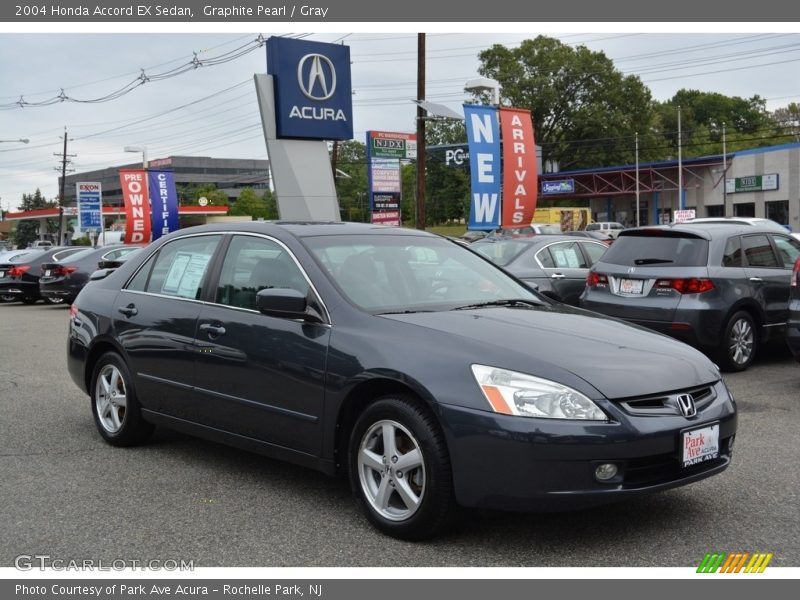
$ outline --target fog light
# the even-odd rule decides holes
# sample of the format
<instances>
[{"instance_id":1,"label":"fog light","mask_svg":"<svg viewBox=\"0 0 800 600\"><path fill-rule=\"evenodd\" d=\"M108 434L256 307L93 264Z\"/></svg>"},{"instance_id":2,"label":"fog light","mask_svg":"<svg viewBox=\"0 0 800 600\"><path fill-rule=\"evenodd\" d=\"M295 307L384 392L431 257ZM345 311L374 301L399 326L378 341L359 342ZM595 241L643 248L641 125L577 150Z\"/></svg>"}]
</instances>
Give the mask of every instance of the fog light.
<instances>
[{"instance_id":1,"label":"fog light","mask_svg":"<svg viewBox=\"0 0 800 600\"><path fill-rule=\"evenodd\" d=\"M597 480L601 481L605 481L609 480L613 478L617 475L618 469L616 465L612 463L605 463L597 467L595 471L595 476Z\"/></svg>"}]
</instances>

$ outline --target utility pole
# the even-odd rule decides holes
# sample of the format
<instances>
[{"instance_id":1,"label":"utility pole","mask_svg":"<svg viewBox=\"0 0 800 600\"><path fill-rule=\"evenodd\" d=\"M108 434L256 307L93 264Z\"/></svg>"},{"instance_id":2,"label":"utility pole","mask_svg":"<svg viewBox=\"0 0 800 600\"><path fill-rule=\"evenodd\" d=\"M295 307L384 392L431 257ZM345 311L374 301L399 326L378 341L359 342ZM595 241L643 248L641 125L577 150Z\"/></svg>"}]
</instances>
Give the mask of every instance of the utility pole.
<instances>
[{"instance_id":1,"label":"utility pole","mask_svg":"<svg viewBox=\"0 0 800 600\"><path fill-rule=\"evenodd\" d=\"M723 171L722 180L723 202L723 216L731 216L728 214L727 201L727 167L726 144L726 125L724 121L722 124L722 136L723 158Z\"/></svg>"},{"instance_id":2,"label":"utility pole","mask_svg":"<svg viewBox=\"0 0 800 600\"><path fill-rule=\"evenodd\" d=\"M425 133L425 118L428 112L418 105L417 112L417 160L416 181L417 185L416 194L416 228L424 231L426 222L425 203L425 191L426 183L425 172L426 156ZM418 62L417 85L417 101L424 101L426 96L425 87L425 68L426 42L425 33L418 33Z\"/></svg>"},{"instance_id":3,"label":"utility pole","mask_svg":"<svg viewBox=\"0 0 800 600\"><path fill-rule=\"evenodd\" d=\"M59 214L58 237L56 245L61 245L63 242L63 221L65 197L65 179L67 171L67 163L72 161L68 160L76 154L71 155L67 154L67 146L68 140L67 129L65 125L63 139L63 151L61 154L55 153L53 155L61 158L61 173L59 197ZM69 170L74 172L74 169Z\"/></svg>"},{"instance_id":4,"label":"utility pole","mask_svg":"<svg viewBox=\"0 0 800 600\"><path fill-rule=\"evenodd\" d=\"M684 210L683 185L682 160L682 141L681 118L681 107L678 105L678 179L679 210Z\"/></svg>"},{"instance_id":5,"label":"utility pole","mask_svg":"<svg viewBox=\"0 0 800 600\"><path fill-rule=\"evenodd\" d=\"M636 197L636 227L641 226L640 215L640 194L639 171L639 141L638 132L635 132L635 157L636 165L635 170L636 176L635 199Z\"/></svg>"}]
</instances>

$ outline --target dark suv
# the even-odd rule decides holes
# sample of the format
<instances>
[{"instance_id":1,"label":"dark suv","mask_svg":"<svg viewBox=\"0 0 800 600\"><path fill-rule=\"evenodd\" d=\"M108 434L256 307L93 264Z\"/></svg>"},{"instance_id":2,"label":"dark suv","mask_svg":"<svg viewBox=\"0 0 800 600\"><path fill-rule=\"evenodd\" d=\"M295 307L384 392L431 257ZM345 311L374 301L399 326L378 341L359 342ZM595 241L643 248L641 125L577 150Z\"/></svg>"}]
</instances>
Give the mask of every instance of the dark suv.
<instances>
[{"instance_id":1,"label":"dark suv","mask_svg":"<svg viewBox=\"0 0 800 600\"><path fill-rule=\"evenodd\" d=\"M641 325L682 340L712 355L723 369L738 371L747 369L754 359L759 345L774 337L782 337L786 329L792 268L800 255L800 242L789 235L758 227L729 224L707 224L697 223L625 230L590 272L579 304L585 308Z\"/></svg>"}]
</instances>

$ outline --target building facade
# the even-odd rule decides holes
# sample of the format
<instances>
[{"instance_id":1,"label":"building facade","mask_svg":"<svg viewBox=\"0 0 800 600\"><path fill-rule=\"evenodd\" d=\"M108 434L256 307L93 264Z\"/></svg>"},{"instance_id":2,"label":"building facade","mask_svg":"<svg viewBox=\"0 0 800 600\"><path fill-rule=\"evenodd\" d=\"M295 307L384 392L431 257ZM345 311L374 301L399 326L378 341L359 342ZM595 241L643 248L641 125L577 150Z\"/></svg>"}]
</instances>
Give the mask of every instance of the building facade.
<instances>
[{"instance_id":1,"label":"building facade","mask_svg":"<svg viewBox=\"0 0 800 600\"><path fill-rule=\"evenodd\" d=\"M206 157L173 156L148 161L148 168L172 170L175 174L176 185L180 194L182 186L212 184L225 193L230 201L235 201L243 189L248 187L258 190L270 190L270 172L268 160L239 159L221 159ZM142 169L142 162L68 175L65 179L65 202L66 206L75 205L76 199L76 183L81 182L101 182L102 188L103 206L121 206L123 202L118 172L121 169Z\"/></svg>"},{"instance_id":2,"label":"building facade","mask_svg":"<svg viewBox=\"0 0 800 600\"><path fill-rule=\"evenodd\" d=\"M679 176L678 162L673 160L638 164L638 212L640 225L668 223L674 221L675 211L682 208L695 210L697 217L732 216L764 217L790 227L793 232L800 232L800 143L751 149L728 154L687 159L681 162L682 182ZM555 200L572 200L589 204L594 221L617 221L631 226L636 224L637 206L636 195L637 165L619 166L541 174L539 206L548 206ZM678 191L681 183L683 191L683 205ZM545 193L544 189L565 190L554 193Z\"/></svg>"}]
</instances>

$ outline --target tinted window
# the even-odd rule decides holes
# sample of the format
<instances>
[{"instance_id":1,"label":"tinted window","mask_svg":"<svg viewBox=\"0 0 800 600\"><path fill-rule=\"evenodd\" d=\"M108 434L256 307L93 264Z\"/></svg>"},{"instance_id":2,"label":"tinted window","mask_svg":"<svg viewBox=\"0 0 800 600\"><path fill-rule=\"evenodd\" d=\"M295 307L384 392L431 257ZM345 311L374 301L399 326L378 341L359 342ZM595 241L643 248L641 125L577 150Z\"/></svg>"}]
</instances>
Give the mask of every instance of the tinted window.
<instances>
[{"instance_id":1,"label":"tinted window","mask_svg":"<svg viewBox=\"0 0 800 600\"><path fill-rule=\"evenodd\" d=\"M86 253L87 254L94 250L91 248L75 247L77 248L70 248L63 250L55 252L52 256L52 260L55 262L59 262L64 260L65 258L74 256L74 255Z\"/></svg>"},{"instance_id":2,"label":"tinted window","mask_svg":"<svg viewBox=\"0 0 800 600\"><path fill-rule=\"evenodd\" d=\"M736 236L730 238L727 240L722 260L722 267L742 267L742 255L740 238Z\"/></svg>"},{"instance_id":3,"label":"tinted window","mask_svg":"<svg viewBox=\"0 0 800 600\"><path fill-rule=\"evenodd\" d=\"M146 287L150 272L152 268L155 258L151 257L140 269L126 287L126 289L136 291L144 291Z\"/></svg>"},{"instance_id":4,"label":"tinted window","mask_svg":"<svg viewBox=\"0 0 800 600\"><path fill-rule=\"evenodd\" d=\"M153 293L192 299L200 298L202 284L214 251L219 242L220 235L182 238L166 244L159 250L148 282L145 291Z\"/></svg>"},{"instance_id":5,"label":"tinted window","mask_svg":"<svg viewBox=\"0 0 800 600\"><path fill-rule=\"evenodd\" d=\"M590 266L599 261L604 255L607 249L606 245L599 243L585 242L581 242L581 246L588 258Z\"/></svg>"},{"instance_id":6,"label":"tinted window","mask_svg":"<svg viewBox=\"0 0 800 600\"><path fill-rule=\"evenodd\" d=\"M308 285L301 272L293 260L279 244L264 238L249 236L235 236L229 245L220 276L215 301L220 304L256 310L256 295L259 290L270 288L294 288L304 294L308 293Z\"/></svg>"},{"instance_id":7,"label":"tinted window","mask_svg":"<svg viewBox=\"0 0 800 600\"><path fill-rule=\"evenodd\" d=\"M586 231L596 231L601 229L600 224L598 223L591 223L593 224L588 224L586 227Z\"/></svg>"},{"instance_id":8,"label":"tinted window","mask_svg":"<svg viewBox=\"0 0 800 600\"><path fill-rule=\"evenodd\" d=\"M759 267L776 268L780 266L767 236L765 235L750 235L742 237L742 246L747 265L753 267Z\"/></svg>"},{"instance_id":9,"label":"tinted window","mask_svg":"<svg viewBox=\"0 0 800 600\"><path fill-rule=\"evenodd\" d=\"M706 240L692 237L682 237L655 235L626 235L622 234L605 253L602 260L606 263L628 266L705 266L707 262L708 244Z\"/></svg>"},{"instance_id":10,"label":"tinted window","mask_svg":"<svg viewBox=\"0 0 800 600\"><path fill-rule=\"evenodd\" d=\"M784 268L793 268L795 262L800 255L800 242L792 238L781 236L772 236L776 246Z\"/></svg>"}]
</instances>

